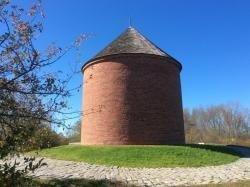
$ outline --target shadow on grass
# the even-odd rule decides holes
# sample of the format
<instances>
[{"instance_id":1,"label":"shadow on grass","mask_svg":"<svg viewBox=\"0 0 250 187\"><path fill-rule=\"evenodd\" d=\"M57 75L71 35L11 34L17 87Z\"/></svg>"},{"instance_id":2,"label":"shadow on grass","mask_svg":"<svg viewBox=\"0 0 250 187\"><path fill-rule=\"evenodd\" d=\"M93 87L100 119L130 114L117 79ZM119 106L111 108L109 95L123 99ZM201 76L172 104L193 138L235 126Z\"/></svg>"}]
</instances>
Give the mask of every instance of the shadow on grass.
<instances>
[{"instance_id":1,"label":"shadow on grass","mask_svg":"<svg viewBox=\"0 0 250 187\"><path fill-rule=\"evenodd\" d=\"M212 184L196 185L192 187L249 187L250 185L250 180L244 180L246 181L241 181L229 183L213 184Z\"/></svg>"},{"instance_id":2,"label":"shadow on grass","mask_svg":"<svg viewBox=\"0 0 250 187\"><path fill-rule=\"evenodd\" d=\"M182 146L186 146L187 147L203 149L213 151L222 153L229 154L236 156L248 158L250 157L250 148L242 146L232 145L209 145L191 144L180 145Z\"/></svg>"},{"instance_id":3,"label":"shadow on grass","mask_svg":"<svg viewBox=\"0 0 250 187\"><path fill-rule=\"evenodd\" d=\"M60 179L62 180L56 179L45 180L39 179L35 179L34 182L35 184L32 186L37 187L125 187L125 186L127 187L128 185L118 181L113 182L109 180L99 180L81 179L64 179L66 180ZM134 186L130 186L128 187L132 187Z\"/></svg>"},{"instance_id":4,"label":"shadow on grass","mask_svg":"<svg viewBox=\"0 0 250 187\"><path fill-rule=\"evenodd\" d=\"M242 157L246 158L250 158L250 147L243 146L237 145L228 145L226 146L232 149L236 152L238 152L241 156L242 154Z\"/></svg>"},{"instance_id":5,"label":"shadow on grass","mask_svg":"<svg viewBox=\"0 0 250 187\"><path fill-rule=\"evenodd\" d=\"M112 182L108 180L95 180L81 179L77 179L59 180L54 179L50 180L36 180L36 185L32 185L32 187L136 187L136 185L131 185L125 184L121 182ZM211 184L195 185L191 187L249 187L250 185L250 181L248 180L244 180L246 181L241 181L230 183L215 184Z\"/></svg>"}]
</instances>

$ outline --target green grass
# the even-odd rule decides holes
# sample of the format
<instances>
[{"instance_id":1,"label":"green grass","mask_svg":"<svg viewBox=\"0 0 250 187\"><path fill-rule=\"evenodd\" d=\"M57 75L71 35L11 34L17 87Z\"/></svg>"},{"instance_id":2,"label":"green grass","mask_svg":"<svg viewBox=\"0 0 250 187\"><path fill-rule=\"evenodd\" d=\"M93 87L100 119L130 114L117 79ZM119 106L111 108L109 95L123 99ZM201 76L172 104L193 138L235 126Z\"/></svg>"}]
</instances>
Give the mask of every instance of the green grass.
<instances>
[{"instance_id":1,"label":"green grass","mask_svg":"<svg viewBox=\"0 0 250 187\"><path fill-rule=\"evenodd\" d=\"M151 168L164 167L196 167L214 165L219 165L229 163L237 160L240 156L225 146L211 145L196 145L174 146L91 146L69 145L65 145L67 146L62 146L48 149L44 149L38 152L38 155L41 156L64 160L78 161L82 161L90 163L112 166L135 167L147 167ZM36 154L33 151L32 154Z\"/></svg>"}]
</instances>

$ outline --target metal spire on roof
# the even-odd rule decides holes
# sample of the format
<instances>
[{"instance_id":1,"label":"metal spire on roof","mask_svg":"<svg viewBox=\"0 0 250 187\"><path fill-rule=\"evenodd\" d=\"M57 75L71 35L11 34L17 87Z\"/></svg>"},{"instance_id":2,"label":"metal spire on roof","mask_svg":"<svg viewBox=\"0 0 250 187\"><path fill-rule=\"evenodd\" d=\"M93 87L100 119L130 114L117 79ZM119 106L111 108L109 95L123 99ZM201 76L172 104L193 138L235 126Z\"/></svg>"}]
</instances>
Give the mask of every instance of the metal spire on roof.
<instances>
[{"instance_id":1,"label":"metal spire on roof","mask_svg":"<svg viewBox=\"0 0 250 187\"><path fill-rule=\"evenodd\" d=\"M132 28L132 23L131 16L129 16L129 28Z\"/></svg>"}]
</instances>

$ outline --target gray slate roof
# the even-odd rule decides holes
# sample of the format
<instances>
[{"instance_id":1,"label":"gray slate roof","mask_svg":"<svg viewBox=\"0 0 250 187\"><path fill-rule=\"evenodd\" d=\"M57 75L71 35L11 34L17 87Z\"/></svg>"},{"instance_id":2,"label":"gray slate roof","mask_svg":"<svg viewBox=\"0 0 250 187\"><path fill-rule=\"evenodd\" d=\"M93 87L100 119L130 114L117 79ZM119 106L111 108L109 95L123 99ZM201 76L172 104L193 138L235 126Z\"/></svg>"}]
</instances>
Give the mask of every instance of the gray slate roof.
<instances>
[{"instance_id":1,"label":"gray slate roof","mask_svg":"<svg viewBox=\"0 0 250 187\"><path fill-rule=\"evenodd\" d=\"M150 54L168 57L172 58L170 56L146 38L135 29L131 27L130 27L124 31L121 35L107 46L95 56L91 59L95 59L101 57L115 54L128 53L137 53Z\"/></svg>"}]
</instances>

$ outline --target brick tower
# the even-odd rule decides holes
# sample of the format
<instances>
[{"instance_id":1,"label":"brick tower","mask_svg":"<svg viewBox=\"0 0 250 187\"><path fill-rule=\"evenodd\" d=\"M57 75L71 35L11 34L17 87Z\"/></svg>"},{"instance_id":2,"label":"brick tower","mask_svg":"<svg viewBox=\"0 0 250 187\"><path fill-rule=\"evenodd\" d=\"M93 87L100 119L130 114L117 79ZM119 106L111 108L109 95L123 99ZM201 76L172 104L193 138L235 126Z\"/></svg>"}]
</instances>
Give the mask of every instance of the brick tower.
<instances>
[{"instance_id":1,"label":"brick tower","mask_svg":"<svg viewBox=\"0 0 250 187\"><path fill-rule=\"evenodd\" d=\"M81 144L154 144L181 144L185 143L180 79L181 64L140 34L136 29L130 27L122 34L82 67L82 71L84 75L83 82L84 87L83 100L83 113L81 133Z\"/></svg>"}]
</instances>

